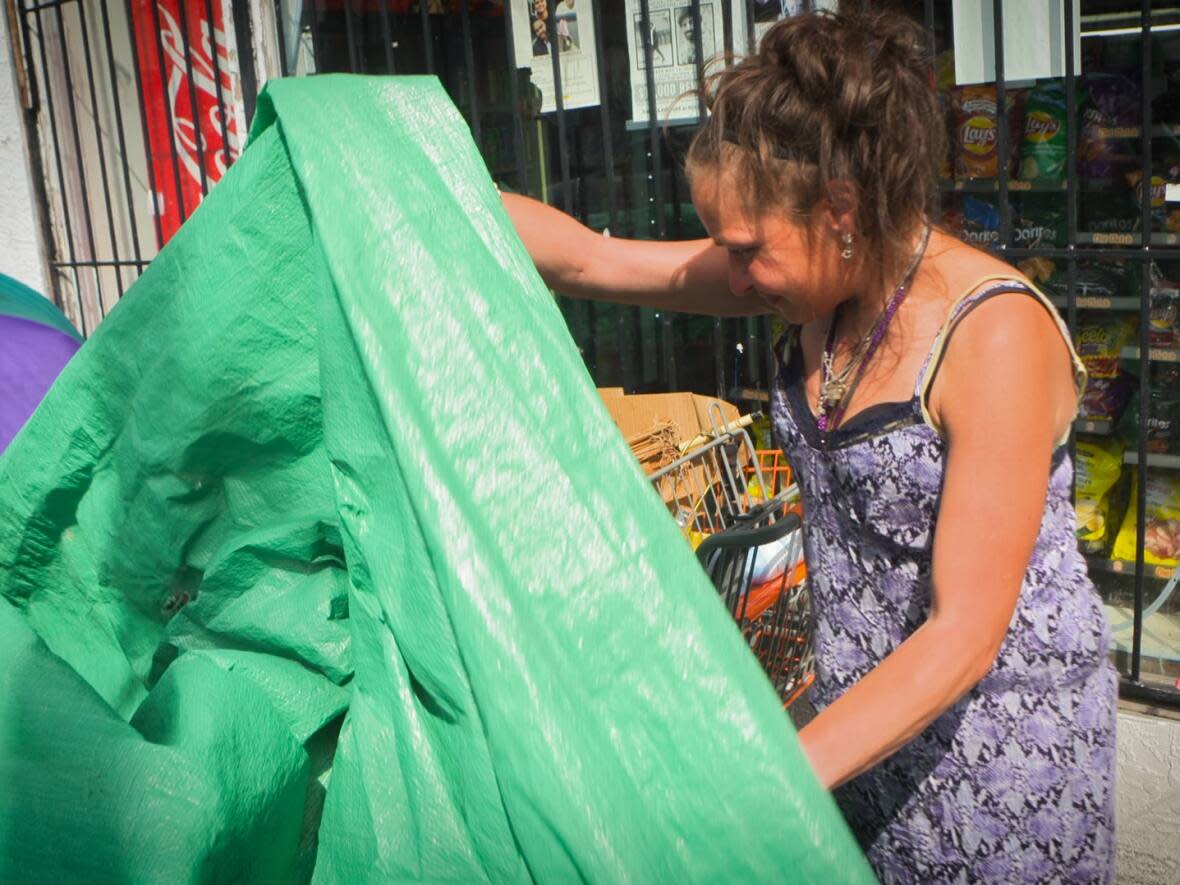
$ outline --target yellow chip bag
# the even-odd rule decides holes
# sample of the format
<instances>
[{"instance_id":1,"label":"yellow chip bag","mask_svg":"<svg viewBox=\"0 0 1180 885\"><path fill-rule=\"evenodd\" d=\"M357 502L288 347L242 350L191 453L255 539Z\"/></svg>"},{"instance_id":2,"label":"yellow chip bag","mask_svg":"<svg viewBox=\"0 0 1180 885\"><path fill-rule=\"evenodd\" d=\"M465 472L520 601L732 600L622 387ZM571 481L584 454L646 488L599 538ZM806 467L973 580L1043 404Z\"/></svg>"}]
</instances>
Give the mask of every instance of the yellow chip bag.
<instances>
[{"instance_id":1,"label":"yellow chip bag","mask_svg":"<svg viewBox=\"0 0 1180 885\"><path fill-rule=\"evenodd\" d=\"M1148 470L1146 474L1146 529L1144 559L1147 564L1165 566L1180 566L1180 475ZM1140 471L1134 470L1129 508L1115 542L1113 558L1134 562L1136 553L1137 484L1140 479Z\"/></svg>"},{"instance_id":2,"label":"yellow chip bag","mask_svg":"<svg viewBox=\"0 0 1180 885\"><path fill-rule=\"evenodd\" d=\"M1121 475L1124 446L1120 440L1080 438L1076 444L1076 492L1075 501L1078 539L1084 551L1090 553L1097 553L1105 548L1112 528L1108 525L1111 491Z\"/></svg>"}]
</instances>

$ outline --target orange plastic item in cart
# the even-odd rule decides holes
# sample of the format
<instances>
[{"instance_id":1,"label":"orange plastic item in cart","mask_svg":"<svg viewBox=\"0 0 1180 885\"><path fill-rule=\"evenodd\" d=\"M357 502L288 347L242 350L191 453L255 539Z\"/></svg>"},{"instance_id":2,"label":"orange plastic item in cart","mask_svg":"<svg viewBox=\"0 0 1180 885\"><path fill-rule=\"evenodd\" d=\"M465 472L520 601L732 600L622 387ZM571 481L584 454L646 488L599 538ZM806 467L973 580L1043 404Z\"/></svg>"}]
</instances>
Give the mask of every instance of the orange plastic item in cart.
<instances>
[{"instance_id":1,"label":"orange plastic item in cart","mask_svg":"<svg viewBox=\"0 0 1180 885\"><path fill-rule=\"evenodd\" d=\"M776 496L788 488L793 483L793 473L783 452L777 449L760 449L755 452L757 459L757 473L752 463L744 468L747 479L747 491L751 497L767 500ZM788 508L788 512L797 511L801 513L801 509L796 504ZM757 477L760 471L764 488L759 489Z\"/></svg>"}]
</instances>

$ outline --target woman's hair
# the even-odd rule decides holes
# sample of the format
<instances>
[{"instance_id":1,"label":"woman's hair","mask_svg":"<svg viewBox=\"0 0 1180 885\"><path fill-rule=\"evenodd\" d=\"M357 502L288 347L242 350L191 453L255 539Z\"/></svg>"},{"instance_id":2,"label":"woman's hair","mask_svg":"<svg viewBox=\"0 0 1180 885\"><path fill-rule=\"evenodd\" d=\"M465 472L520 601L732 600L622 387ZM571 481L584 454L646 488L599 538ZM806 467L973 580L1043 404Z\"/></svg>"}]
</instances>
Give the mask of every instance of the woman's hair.
<instances>
[{"instance_id":1,"label":"woman's hair","mask_svg":"<svg viewBox=\"0 0 1180 885\"><path fill-rule=\"evenodd\" d=\"M914 233L935 204L946 138L933 83L932 65L922 28L901 14L883 11L802 14L781 21L767 30L755 54L707 76L702 92L710 116L695 137L687 154L687 172L725 170L748 198L747 209L759 213L778 207L808 222L810 231L832 195L850 196L855 214L856 248L865 266L887 282L900 274L911 259Z\"/></svg>"}]
</instances>

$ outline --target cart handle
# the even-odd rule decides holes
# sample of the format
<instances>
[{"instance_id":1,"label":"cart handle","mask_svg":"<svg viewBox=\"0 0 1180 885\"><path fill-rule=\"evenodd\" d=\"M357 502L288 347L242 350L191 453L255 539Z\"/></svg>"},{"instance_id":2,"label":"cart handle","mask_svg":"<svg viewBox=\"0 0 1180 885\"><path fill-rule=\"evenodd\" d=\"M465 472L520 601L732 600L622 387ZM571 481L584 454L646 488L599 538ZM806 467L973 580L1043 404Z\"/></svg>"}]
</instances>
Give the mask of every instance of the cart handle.
<instances>
[{"instance_id":1,"label":"cart handle","mask_svg":"<svg viewBox=\"0 0 1180 885\"><path fill-rule=\"evenodd\" d=\"M738 522L723 531L708 536L697 548L696 555L703 567L707 564L712 554L720 550L740 548L748 549L755 548L777 541L801 527L802 521L797 513L789 512L770 525L758 526L751 524L756 518L766 512L753 511Z\"/></svg>"}]
</instances>

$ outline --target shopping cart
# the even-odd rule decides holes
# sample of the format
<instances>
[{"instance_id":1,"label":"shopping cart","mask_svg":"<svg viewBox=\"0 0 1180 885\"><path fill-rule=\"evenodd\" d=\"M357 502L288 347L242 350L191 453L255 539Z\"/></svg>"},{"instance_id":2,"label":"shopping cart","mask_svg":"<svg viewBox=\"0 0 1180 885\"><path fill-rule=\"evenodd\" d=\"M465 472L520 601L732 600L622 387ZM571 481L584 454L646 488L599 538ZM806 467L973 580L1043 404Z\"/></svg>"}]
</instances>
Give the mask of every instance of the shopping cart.
<instances>
[{"instance_id":1,"label":"shopping cart","mask_svg":"<svg viewBox=\"0 0 1180 885\"><path fill-rule=\"evenodd\" d=\"M814 660L809 599L805 566L802 561L801 520L797 513L789 512L770 523L763 522L763 514L755 511L728 529L705 539L697 550L698 559L710 577L785 706L789 707L810 685L814 677ZM778 558L782 568L767 570L763 562L769 552L770 558Z\"/></svg>"},{"instance_id":2,"label":"shopping cart","mask_svg":"<svg viewBox=\"0 0 1180 885\"><path fill-rule=\"evenodd\" d=\"M814 673L809 600L802 551L802 525L798 507L798 491L780 459L756 451L745 428L749 420L726 423L717 405L709 409L710 430L693 441L681 457L651 475L652 482L685 535L786 707L793 703L811 683ZM763 473L764 463L772 469Z\"/></svg>"}]
</instances>

